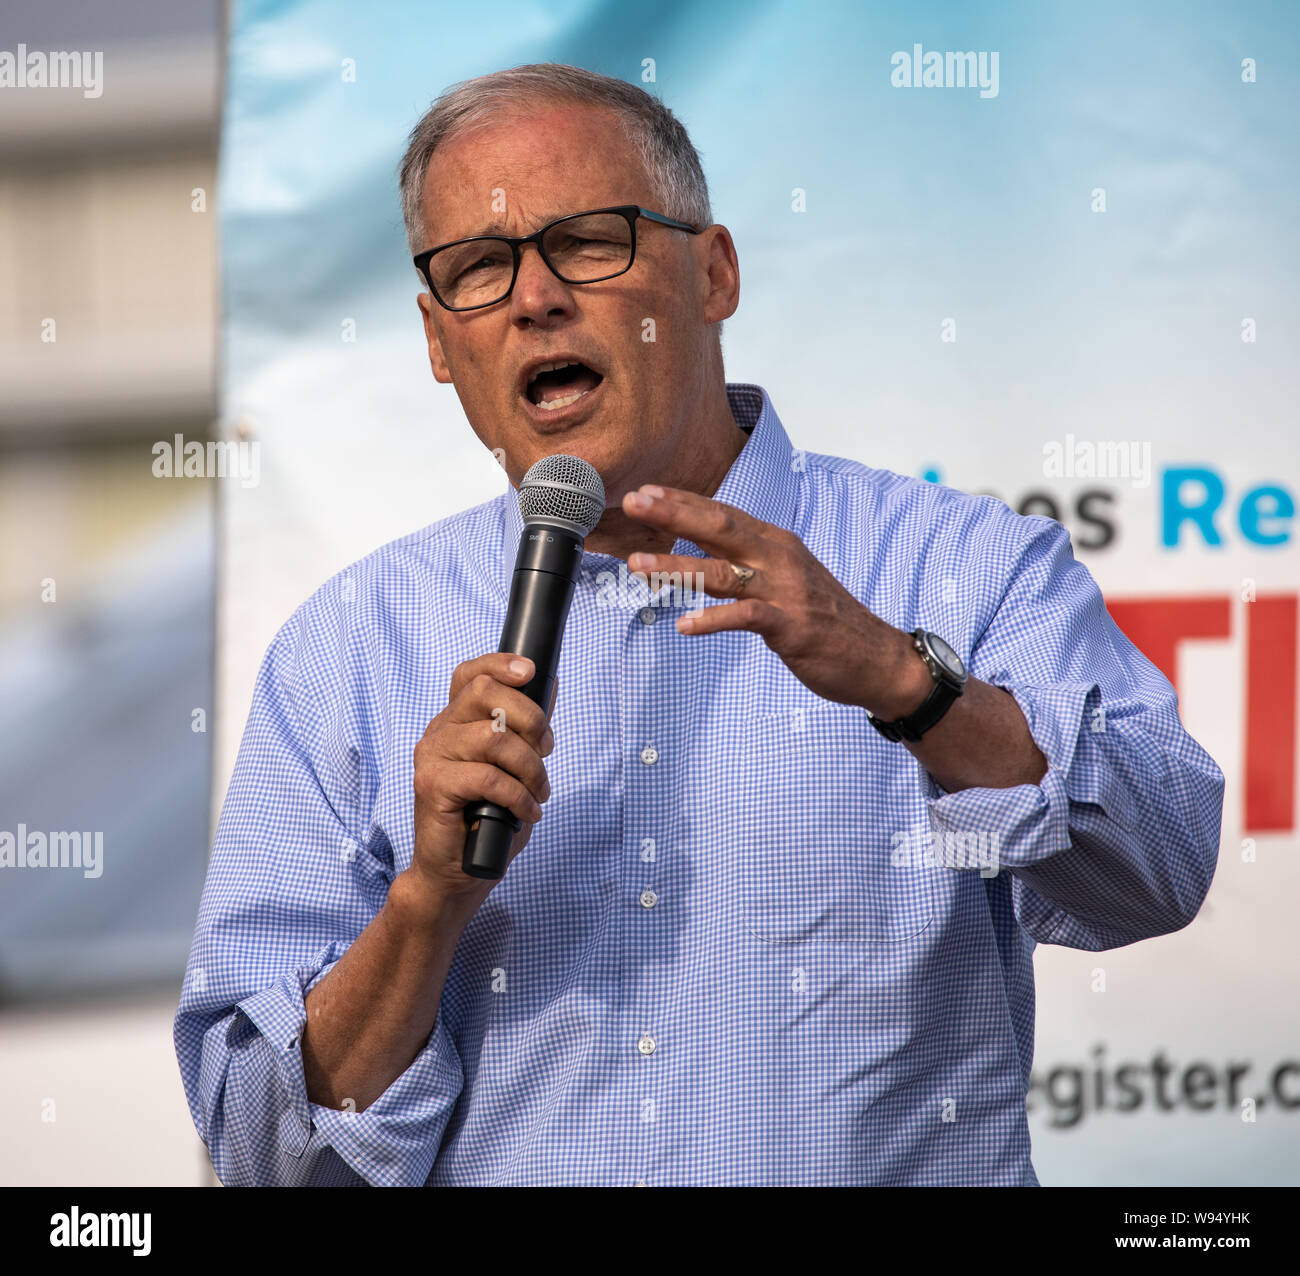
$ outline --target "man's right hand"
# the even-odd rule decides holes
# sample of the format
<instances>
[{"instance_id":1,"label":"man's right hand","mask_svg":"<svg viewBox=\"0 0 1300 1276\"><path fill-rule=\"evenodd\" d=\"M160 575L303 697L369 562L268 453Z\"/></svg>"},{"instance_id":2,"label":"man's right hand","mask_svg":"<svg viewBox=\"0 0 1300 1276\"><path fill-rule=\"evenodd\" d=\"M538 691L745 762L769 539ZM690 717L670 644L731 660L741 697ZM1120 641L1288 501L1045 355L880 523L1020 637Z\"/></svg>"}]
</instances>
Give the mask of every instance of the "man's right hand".
<instances>
[{"instance_id":1,"label":"man's right hand","mask_svg":"<svg viewBox=\"0 0 1300 1276\"><path fill-rule=\"evenodd\" d=\"M510 860L526 845L551 790L542 759L553 751L554 741L546 713L519 690L535 675L532 661L509 653L492 653L461 663L453 673L447 706L430 723L414 751L414 851L406 885L433 914L457 913L467 922L496 883L466 875L461 868L466 834L464 807L485 799L507 808L524 823L512 842Z\"/></svg>"},{"instance_id":2,"label":"man's right hand","mask_svg":"<svg viewBox=\"0 0 1300 1276\"><path fill-rule=\"evenodd\" d=\"M383 908L324 978L305 994L307 1020L302 1037L302 1060L308 1095L313 1102L339 1110L362 1112L406 1070L434 1031L444 984L462 931L497 882L467 876L461 869L466 832L464 807L486 799L510 809L524 824L511 845L511 859L526 844L550 789L542 759L555 747L546 714L519 691L534 676L533 662L507 653L494 653L460 664L453 673L447 706L429 724L414 753L414 851L411 866L394 880Z\"/></svg>"}]
</instances>

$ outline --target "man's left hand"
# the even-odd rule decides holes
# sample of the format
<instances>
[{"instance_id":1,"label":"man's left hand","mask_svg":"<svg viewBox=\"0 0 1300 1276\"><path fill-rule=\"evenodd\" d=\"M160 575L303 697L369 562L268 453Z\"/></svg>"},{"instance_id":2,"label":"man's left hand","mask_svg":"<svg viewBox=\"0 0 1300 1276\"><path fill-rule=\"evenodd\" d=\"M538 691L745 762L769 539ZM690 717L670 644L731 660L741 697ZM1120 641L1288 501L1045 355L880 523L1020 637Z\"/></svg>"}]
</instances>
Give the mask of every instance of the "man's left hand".
<instances>
[{"instance_id":1,"label":"man's left hand","mask_svg":"<svg viewBox=\"0 0 1300 1276\"><path fill-rule=\"evenodd\" d=\"M643 574L682 572L684 581L697 579L709 596L735 601L678 618L678 631L692 636L744 629L758 634L806 687L827 700L862 706L886 722L911 713L923 702L933 684L928 670L913 648L911 635L882 621L853 597L795 534L762 521L737 508L682 489L645 485L623 497L623 511L631 518L692 542L712 557L702 559L691 556L637 552L628 557L629 569ZM753 572L746 581L732 569L733 565Z\"/></svg>"}]
</instances>

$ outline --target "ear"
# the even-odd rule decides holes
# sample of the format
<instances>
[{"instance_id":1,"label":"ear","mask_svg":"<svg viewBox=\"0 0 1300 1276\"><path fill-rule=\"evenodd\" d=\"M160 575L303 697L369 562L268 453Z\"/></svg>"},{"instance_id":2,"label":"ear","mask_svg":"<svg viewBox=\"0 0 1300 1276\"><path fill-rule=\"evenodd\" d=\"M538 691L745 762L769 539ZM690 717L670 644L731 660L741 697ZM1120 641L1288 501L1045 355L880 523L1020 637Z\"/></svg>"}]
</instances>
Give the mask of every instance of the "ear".
<instances>
[{"instance_id":1,"label":"ear","mask_svg":"<svg viewBox=\"0 0 1300 1276\"><path fill-rule=\"evenodd\" d=\"M706 323L717 323L729 318L736 312L739 302L739 267L735 246L729 231L722 225L713 225L694 237L696 252L704 271L703 294L703 312Z\"/></svg>"},{"instance_id":2,"label":"ear","mask_svg":"<svg viewBox=\"0 0 1300 1276\"><path fill-rule=\"evenodd\" d=\"M434 314L437 304L429 292L425 290L418 295L417 302L422 315L431 368L436 381L443 384L452 384L452 379L437 330Z\"/></svg>"}]
</instances>

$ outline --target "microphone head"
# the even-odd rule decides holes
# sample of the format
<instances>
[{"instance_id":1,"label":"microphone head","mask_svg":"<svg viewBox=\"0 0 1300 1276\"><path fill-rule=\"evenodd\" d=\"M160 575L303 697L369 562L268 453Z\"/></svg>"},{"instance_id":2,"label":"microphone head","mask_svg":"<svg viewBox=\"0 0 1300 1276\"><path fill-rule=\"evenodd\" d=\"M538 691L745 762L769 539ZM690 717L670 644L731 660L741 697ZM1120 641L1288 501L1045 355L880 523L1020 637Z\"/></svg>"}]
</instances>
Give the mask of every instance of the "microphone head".
<instances>
[{"instance_id":1,"label":"microphone head","mask_svg":"<svg viewBox=\"0 0 1300 1276\"><path fill-rule=\"evenodd\" d=\"M540 521L560 523L574 530L585 540L604 514L606 496L603 483L597 470L585 460L563 453L540 458L524 475L519 488L519 502L524 524Z\"/></svg>"}]
</instances>

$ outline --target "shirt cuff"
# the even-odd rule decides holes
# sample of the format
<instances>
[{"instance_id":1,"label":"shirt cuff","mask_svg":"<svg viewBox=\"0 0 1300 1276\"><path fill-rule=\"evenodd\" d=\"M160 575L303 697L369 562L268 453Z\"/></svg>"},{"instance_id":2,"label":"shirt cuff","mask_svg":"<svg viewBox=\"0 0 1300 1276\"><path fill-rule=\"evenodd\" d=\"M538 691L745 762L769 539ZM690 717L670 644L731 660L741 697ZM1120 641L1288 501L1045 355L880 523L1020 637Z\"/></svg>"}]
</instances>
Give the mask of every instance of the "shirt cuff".
<instances>
[{"instance_id":1,"label":"shirt cuff","mask_svg":"<svg viewBox=\"0 0 1300 1276\"><path fill-rule=\"evenodd\" d=\"M927 773L929 822L936 862L944 867L974 869L989 878L1004 868L1013 869L1033 865L1071 847L1070 801L1100 801L1099 786L1073 773L1079 743L1101 695L1095 683L1074 683L1045 687L1003 685L1018 703L1034 740L1049 765L1040 782L1005 788L975 787L948 793Z\"/></svg>"},{"instance_id":2,"label":"shirt cuff","mask_svg":"<svg viewBox=\"0 0 1300 1276\"><path fill-rule=\"evenodd\" d=\"M464 1086L460 1058L440 1013L430 1038L409 1066L365 1111L336 1110L311 1102L307 1093L301 1051L301 1036L306 1023L305 996L340 960L348 945L330 943L310 963L277 979L272 985L237 1005L270 1045L287 1108L280 1122L280 1143L285 1152L297 1158L323 1144L329 1146L371 1186L422 1186L430 1173L452 1109Z\"/></svg>"}]
</instances>

